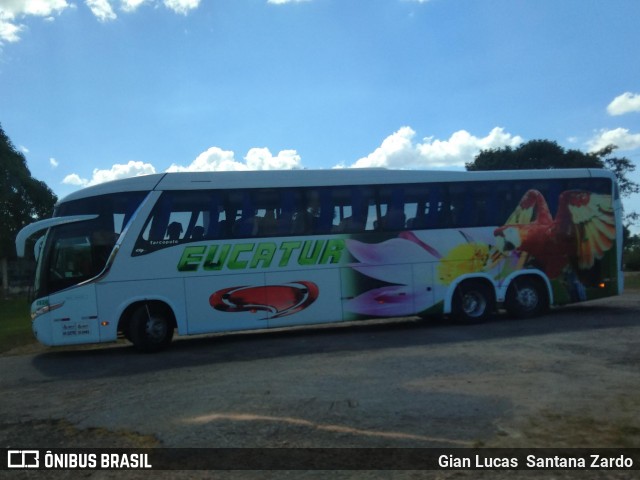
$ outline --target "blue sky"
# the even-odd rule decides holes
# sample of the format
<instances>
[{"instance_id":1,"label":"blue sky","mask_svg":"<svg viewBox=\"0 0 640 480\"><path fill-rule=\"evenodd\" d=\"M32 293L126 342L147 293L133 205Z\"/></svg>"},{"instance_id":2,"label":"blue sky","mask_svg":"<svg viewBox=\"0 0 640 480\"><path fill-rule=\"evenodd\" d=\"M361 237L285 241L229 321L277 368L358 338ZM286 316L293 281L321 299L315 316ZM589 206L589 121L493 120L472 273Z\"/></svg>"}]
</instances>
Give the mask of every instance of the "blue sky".
<instances>
[{"instance_id":1,"label":"blue sky","mask_svg":"<svg viewBox=\"0 0 640 480\"><path fill-rule=\"evenodd\" d=\"M391 168L460 169L483 148L495 148L540 138L554 140L565 147L591 151L612 143L619 145L618 154L640 164L640 2L634 0L89 0L0 0L0 123L15 145L24 152L33 175L44 181L60 196L96 182L144 173L184 170L291 168L331 168L337 166L385 166ZM626 201L626 209L640 211L640 195ZM640 183L640 170L632 177Z\"/></svg>"}]
</instances>

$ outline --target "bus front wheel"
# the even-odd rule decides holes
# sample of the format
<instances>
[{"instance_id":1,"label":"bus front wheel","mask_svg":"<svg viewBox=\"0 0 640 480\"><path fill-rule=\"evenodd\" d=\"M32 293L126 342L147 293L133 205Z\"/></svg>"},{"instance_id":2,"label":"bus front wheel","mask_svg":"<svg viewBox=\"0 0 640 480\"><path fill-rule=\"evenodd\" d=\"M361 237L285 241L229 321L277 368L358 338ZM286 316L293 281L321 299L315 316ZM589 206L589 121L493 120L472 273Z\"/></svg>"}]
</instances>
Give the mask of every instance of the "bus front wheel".
<instances>
[{"instance_id":1,"label":"bus front wheel","mask_svg":"<svg viewBox=\"0 0 640 480\"><path fill-rule=\"evenodd\" d=\"M486 320L490 317L494 310L495 298L489 286L482 282L478 281L465 281L456 288L453 299L453 316L456 322L466 324L479 323Z\"/></svg>"},{"instance_id":2,"label":"bus front wheel","mask_svg":"<svg viewBox=\"0 0 640 480\"><path fill-rule=\"evenodd\" d=\"M131 318L128 330L128 337L136 349L142 352L155 352L166 348L170 343L172 339L174 331L174 325L172 315L168 308L153 304L142 304L134 312Z\"/></svg>"}]
</instances>

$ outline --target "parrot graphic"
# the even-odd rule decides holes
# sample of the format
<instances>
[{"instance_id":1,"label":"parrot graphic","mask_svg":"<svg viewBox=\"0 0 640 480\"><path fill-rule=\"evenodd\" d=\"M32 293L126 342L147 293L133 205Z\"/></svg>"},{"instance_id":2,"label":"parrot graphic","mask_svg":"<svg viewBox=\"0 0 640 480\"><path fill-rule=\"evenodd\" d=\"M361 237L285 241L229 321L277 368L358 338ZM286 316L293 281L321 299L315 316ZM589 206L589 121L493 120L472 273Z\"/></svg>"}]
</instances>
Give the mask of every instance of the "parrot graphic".
<instances>
[{"instance_id":1,"label":"parrot graphic","mask_svg":"<svg viewBox=\"0 0 640 480\"><path fill-rule=\"evenodd\" d=\"M576 271L581 270L588 270L614 245L616 236L615 218L610 195L593 193L581 190L568 190L561 193L559 197L558 208L554 219L543 195L538 191L533 189L526 192L516 208L503 225L494 231L495 247L499 254L507 255L515 251L520 253L522 263L529 262L539 267L552 280L564 274L566 279L573 283L577 282ZM578 293L578 297L584 296Z\"/></svg>"}]
</instances>

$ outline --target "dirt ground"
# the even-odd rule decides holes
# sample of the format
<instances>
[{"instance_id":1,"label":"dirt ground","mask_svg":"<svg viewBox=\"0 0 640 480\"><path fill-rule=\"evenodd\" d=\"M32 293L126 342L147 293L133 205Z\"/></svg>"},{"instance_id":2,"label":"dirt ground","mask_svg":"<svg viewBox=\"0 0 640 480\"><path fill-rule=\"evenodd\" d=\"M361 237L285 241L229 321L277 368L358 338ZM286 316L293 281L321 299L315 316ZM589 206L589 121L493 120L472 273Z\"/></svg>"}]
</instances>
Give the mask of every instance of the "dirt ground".
<instances>
[{"instance_id":1,"label":"dirt ground","mask_svg":"<svg viewBox=\"0 0 640 480\"><path fill-rule=\"evenodd\" d=\"M515 321L501 316L481 325L455 326L443 321L422 321L414 318L343 326L326 326L260 333L256 332L178 339L167 352L142 356L124 343L109 346L50 349L36 345L0 357L0 439L4 448L241 447L291 448L296 447L443 447L640 447L640 292L634 290L619 297L556 309L541 318ZM576 472L558 470L541 472L418 471L333 471L332 478L638 478L638 471ZM184 478L326 478L326 471L155 472L153 477ZM76 478L79 472L4 472L7 478ZM150 472L81 471L83 478L145 478Z\"/></svg>"}]
</instances>

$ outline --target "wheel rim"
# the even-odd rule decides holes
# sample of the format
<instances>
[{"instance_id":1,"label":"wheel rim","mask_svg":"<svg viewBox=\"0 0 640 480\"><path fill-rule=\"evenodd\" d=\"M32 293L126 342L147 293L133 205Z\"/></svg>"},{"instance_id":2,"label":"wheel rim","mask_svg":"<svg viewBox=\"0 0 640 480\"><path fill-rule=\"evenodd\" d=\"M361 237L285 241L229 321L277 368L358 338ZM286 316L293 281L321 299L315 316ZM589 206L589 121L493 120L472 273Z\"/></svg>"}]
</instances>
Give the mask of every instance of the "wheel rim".
<instances>
[{"instance_id":1,"label":"wheel rim","mask_svg":"<svg viewBox=\"0 0 640 480\"><path fill-rule=\"evenodd\" d=\"M526 311L530 311L535 310L539 302L538 292L533 288L526 287L517 291L516 299L521 308Z\"/></svg>"},{"instance_id":2,"label":"wheel rim","mask_svg":"<svg viewBox=\"0 0 640 480\"><path fill-rule=\"evenodd\" d=\"M156 342L163 340L166 335L167 331L167 322L163 318L157 317L150 317L147 321L145 331L147 335L150 340Z\"/></svg>"},{"instance_id":3,"label":"wheel rim","mask_svg":"<svg viewBox=\"0 0 640 480\"><path fill-rule=\"evenodd\" d=\"M464 294L462 301L462 306L464 313L469 317L476 318L482 316L486 310L487 306L487 302L484 296L476 292L468 292Z\"/></svg>"}]
</instances>

